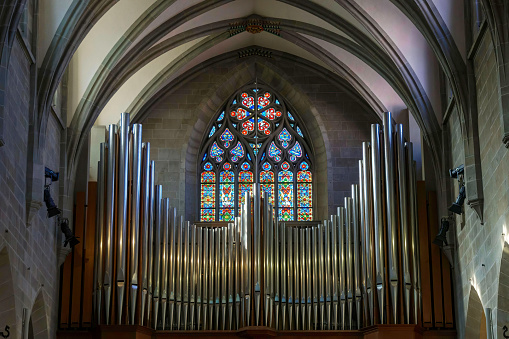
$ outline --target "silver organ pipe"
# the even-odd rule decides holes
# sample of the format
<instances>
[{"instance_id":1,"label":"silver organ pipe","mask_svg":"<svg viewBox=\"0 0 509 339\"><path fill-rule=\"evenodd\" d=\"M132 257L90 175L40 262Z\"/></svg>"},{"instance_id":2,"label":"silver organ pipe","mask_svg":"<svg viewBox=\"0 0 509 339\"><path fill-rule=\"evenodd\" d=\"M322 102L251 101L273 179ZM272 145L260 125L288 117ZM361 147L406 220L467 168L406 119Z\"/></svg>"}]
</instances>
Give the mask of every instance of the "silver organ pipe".
<instances>
[{"instance_id":1,"label":"silver organ pipe","mask_svg":"<svg viewBox=\"0 0 509 339\"><path fill-rule=\"evenodd\" d=\"M378 125L372 125L370 142L362 143L362 158L359 162L359 184L352 185L352 194L329 220L308 222L278 222L265 194L262 200L259 187L254 185L253 194L247 193L240 207L241 215L226 223L192 223L179 218L169 199L162 196L162 185L155 186L155 163L150 161L150 144L141 142L141 125L129 126L129 115L123 113L119 127L110 124L106 142L102 144L98 169L98 201L94 277L94 319L99 323L111 324L113 315L116 323L137 323L164 330L234 330L250 326L264 326L280 330L354 330L377 323L416 323L420 302L420 274L419 269L415 175L412 144L404 141L402 125L394 127L390 114L385 115L383 129ZM386 280L389 284L390 301L386 300ZM389 265L385 265L386 254Z\"/></svg>"},{"instance_id":2,"label":"silver organ pipe","mask_svg":"<svg viewBox=\"0 0 509 339\"><path fill-rule=\"evenodd\" d=\"M150 152L150 144L143 143L143 170L141 174L142 178L143 196L143 230L142 237L143 241L142 245L141 258L142 276L141 283L141 312L140 323L144 325L145 307L148 291L148 264L149 254L149 229L151 213L151 202L150 195L151 189Z\"/></svg>"},{"instance_id":3,"label":"silver organ pipe","mask_svg":"<svg viewBox=\"0 0 509 339\"><path fill-rule=\"evenodd\" d=\"M122 324L123 307L126 279L126 244L127 228L128 196L129 166L129 113L122 113L120 121L120 130L118 158L118 189L117 214L117 239L116 243L117 251L116 270L117 302L117 309L118 323Z\"/></svg>"}]
</instances>

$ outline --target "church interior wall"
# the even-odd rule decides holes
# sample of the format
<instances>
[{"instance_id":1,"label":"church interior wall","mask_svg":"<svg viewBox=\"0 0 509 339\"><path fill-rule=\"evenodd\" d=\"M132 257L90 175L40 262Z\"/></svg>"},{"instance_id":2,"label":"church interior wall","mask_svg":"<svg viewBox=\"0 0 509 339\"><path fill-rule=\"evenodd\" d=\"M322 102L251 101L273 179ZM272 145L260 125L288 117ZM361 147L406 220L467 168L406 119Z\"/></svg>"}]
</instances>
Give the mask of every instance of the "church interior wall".
<instances>
[{"instance_id":1,"label":"church interior wall","mask_svg":"<svg viewBox=\"0 0 509 339\"><path fill-rule=\"evenodd\" d=\"M5 249L9 256L10 267L15 294L16 325L10 333L17 338L21 338L23 309L27 310L28 317L39 292L43 295L47 306L45 310L48 322L47 331L50 339L55 336L57 325L59 269L57 265L56 242L57 229L55 219L46 219L46 208L41 208L27 225L26 186L27 159L31 154L31 147L28 143L29 129L29 111L30 97L25 93L30 93L30 61L24 52L20 41L16 40L13 44L8 70L8 80L6 88L6 101L4 127L5 146L0 147L0 184L2 188L0 192L0 250ZM50 116L46 132L48 136L46 146L42 151L41 157L45 166L58 171L60 163L60 138L61 128L55 117ZM51 186L53 199L58 206L58 182ZM0 331L4 330L2 322Z\"/></svg>"},{"instance_id":2,"label":"church interior wall","mask_svg":"<svg viewBox=\"0 0 509 339\"><path fill-rule=\"evenodd\" d=\"M35 151L29 140L31 119L33 62L28 56L22 38L15 36L6 73L2 67L0 77L0 94L6 93L1 99L0 124L0 137L6 145L0 145L0 273L9 270L14 293L13 298L2 296L4 280L0 280L0 305L9 305L13 300L15 316L14 337L21 337L23 309L27 310L28 318L35 309L39 328L43 336L54 338L58 325L58 304L61 238L55 219L48 219L42 201L33 217L29 220L27 170L32 152L39 151L40 164L63 173L66 169L66 103L61 104L63 109L48 115L43 149ZM478 129L484 199L484 221L482 225L474 210L465 202L463 216L455 215L453 233L453 263L456 321L459 338L470 337L469 317L477 318L483 308L490 308L498 337L504 332L504 326L509 326L509 259L509 155L500 138L503 134L501 96L496 56L490 28L485 28L473 60L478 110ZM201 120L201 105L206 105L216 113L223 103L210 99L210 95L220 88L225 77L243 65L254 75L253 58L232 60L209 68L167 95L147 112L139 122L143 124L143 140L151 143L151 157L156 163L156 184L163 184L163 193L187 220L196 220L198 192L195 163L187 161L193 130L197 125L210 122ZM370 123L379 123L379 117L365 105L330 80L295 63L262 59L284 73L287 80L313 106L316 117L309 112L296 112L304 119L321 119L313 129L313 135L322 134L327 140L328 149L321 149L315 155L326 163L326 170L320 173L327 192L326 206L316 206L322 209L321 216L334 213L337 206L342 206L344 197L350 195L350 184L358 182L358 160L362 158L362 142L370 139ZM465 123L456 107L442 125L448 143L443 150L445 167L452 168L465 163ZM51 186L52 196L57 206L73 206L73 191L67 197L63 192L66 184L61 181ZM458 183L447 177L450 190L445 190L444 203L451 204L458 194ZM243 73L233 80L243 84L256 78ZM43 178L33 178L35 191L41 189ZM429 175L432 166L429 160L421 170ZM440 190L438 178L431 186L426 188ZM36 54L35 63L40 65L44 56ZM39 36L52 33L57 28L52 26L51 32L39 32ZM28 49L34 50L41 47L39 42ZM276 85L279 79L273 79L267 85ZM61 96L67 96L65 87ZM51 40L44 39L44 46Z\"/></svg>"}]
</instances>

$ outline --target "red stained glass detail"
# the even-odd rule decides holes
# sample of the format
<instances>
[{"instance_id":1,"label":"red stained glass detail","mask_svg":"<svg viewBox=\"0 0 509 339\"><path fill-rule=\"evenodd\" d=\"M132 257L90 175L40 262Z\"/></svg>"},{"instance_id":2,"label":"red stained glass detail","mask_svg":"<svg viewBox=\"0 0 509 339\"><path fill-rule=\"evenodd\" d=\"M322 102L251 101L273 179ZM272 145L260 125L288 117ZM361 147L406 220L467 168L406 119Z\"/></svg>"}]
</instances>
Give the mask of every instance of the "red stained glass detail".
<instances>
[{"instance_id":1,"label":"red stained glass detail","mask_svg":"<svg viewBox=\"0 0 509 339\"><path fill-rule=\"evenodd\" d=\"M215 221L215 209L201 209L200 221L211 222Z\"/></svg>"},{"instance_id":2,"label":"red stained glass detail","mask_svg":"<svg viewBox=\"0 0 509 339\"><path fill-rule=\"evenodd\" d=\"M312 175L310 171L299 171L297 174L297 182L311 182L312 180Z\"/></svg>"},{"instance_id":3,"label":"red stained glass detail","mask_svg":"<svg viewBox=\"0 0 509 339\"><path fill-rule=\"evenodd\" d=\"M242 123L242 127L243 129L241 133L244 135L246 135L253 131L254 129L254 118L252 118L247 120Z\"/></svg>"},{"instance_id":4,"label":"red stained glass detail","mask_svg":"<svg viewBox=\"0 0 509 339\"><path fill-rule=\"evenodd\" d=\"M235 111L232 111L231 114L232 117L236 117L238 120L242 120L250 116L250 112L249 112L244 109L240 107Z\"/></svg>"},{"instance_id":5,"label":"red stained glass detail","mask_svg":"<svg viewBox=\"0 0 509 339\"><path fill-rule=\"evenodd\" d=\"M265 182L274 182L274 173L271 171L261 171L260 174L260 182L264 183Z\"/></svg>"},{"instance_id":6,"label":"red stained glass detail","mask_svg":"<svg viewBox=\"0 0 509 339\"><path fill-rule=\"evenodd\" d=\"M250 171L241 171L239 174L239 182L253 182L253 173Z\"/></svg>"},{"instance_id":7,"label":"red stained glass detail","mask_svg":"<svg viewBox=\"0 0 509 339\"><path fill-rule=\"evenodd\" d=\"M204 183L214 183L215 181L215 173L210 171L205 171L207 172L202 172L201 177L201 182Z\"/></svg>"},{"instance_id":8,"label":"red stained glass detail","mask_svg":"<svg viewBox=\"0 0 509 339\"><path fill-rule=\"evenodd\" d=\"M270 128L270 124L266 121L262 119L259 119L258 125L258 129L259 131L265 133L263 134L269 135L271 132L269 128Z\"/></svg>"},{"instance_id":9,"label":"red stained glass detail","mask_svg":"<svg viewBox=\"0 0 509 339\"><path fill-rule=\"evenodd\" d=\"M299 208L297 209L298 221L311 221L312 219L312 208Z\"/></svg>"}]
</instances>

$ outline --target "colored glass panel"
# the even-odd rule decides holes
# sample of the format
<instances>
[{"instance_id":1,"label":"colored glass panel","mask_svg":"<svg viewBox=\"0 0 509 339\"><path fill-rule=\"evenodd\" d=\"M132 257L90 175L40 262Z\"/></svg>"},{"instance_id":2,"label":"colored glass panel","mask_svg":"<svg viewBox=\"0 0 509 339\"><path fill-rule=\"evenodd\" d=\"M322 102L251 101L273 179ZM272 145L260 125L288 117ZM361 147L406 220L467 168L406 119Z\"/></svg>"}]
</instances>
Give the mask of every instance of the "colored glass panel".
<instances>
[{"instance_id":1,"label":"colored glass panel","mask_svg":"<svg viewBox=\"0 0 509 339\"><path fill-rule=\"evenodd\" d=\"M297 206L300 207L311 207L312 205L312 185L309 183L298 183L297 186Z\"/></svg>"},{"instance_id":2,"label":"colored glass panel","mask_svg":"<svg viewBox=\"0 0 509 339\"><path fill-rule=\"evenodd\" d=\"M279 184L278 185L278 203L279 207L292 207L294 206L293 201L293 184L289 183L281 183Z\"/></svg>"},{"instance_id":3,"label":"colored glass panel","mask_svg":"<svg viewBox=\"0 0 509 339\"><path fill-rule=\"evenodd\" d=\"M240 107L235 111L233 111L229 114L233 117L237 118L238 120L242 120L249 116L250 116L251 113Z\"/></svg>"},{"instance_id":4,"label":"colored glass panel","mask_svg":"<svg viewBox=\"0 0 509 339\"><path fill-rule=\"evenodd\" d=\"M283 148L287 148L289 146L289 142L290 142L292 138L290 134L286 128L283 128L283 129L279 135L278 134L278 138Z\"/></svg>"},{"instance_id":5,"label":"colored glass panel","mask_svg":"<svg viewBox=\"0 0 509 339\"><path fill-rule=\"evenodd\" d=\"M214 184L202 184L201 187L201 208L215 208L215 189L216 185Z\"/></svg>"},{"instance_id":6,"label":"colored glass panel","mask_svg":"<svg viewBox=\"0 0 509 339\"><path fill-rule=\"evenodd\" d=\"M297 209L298 221L311 221L312 219L312 208L299 208Z\"/></svg>"},{"instance_id":7,"label":"colored glass panel","mask_svg":"<svg viewBox=\"0 0 509 339\"><path fill-rule=\"evenodd\" d=\"M234 219L234 216L233 209L229 208L225 209L220 209L219 217L219 221L230 221Z\"/></svg>"},{"instance_id":8,"label":"colored glass panel","mask_svg":"<svg viewBox=\"0 0 509 339\"><path fill-rule=\"evenodd\" d=\"M278 172L278 181L281 182L289 182L289 183L293 182L293 173L290 171L283 171L285 170Z\"/></svg>"},{"instance_id":9,"label":"colored glass panel","mask_svg":"<svg viewBox=\"0 0 509 339\"><path fill-rule=\"evenodd\" d=\"M270 100L268 100L268 97L263 96L259 96L258 99L258 109L262 109L269 105L270 104ZM269 96L270 98L270 93Z\"/></svg>"},{"instance_id":10,"label":"colored glass panel","mask_svg":"<svg viewBox=\"0 0 509 339\"><path fill-rule=\"evenodd\" d=\"M225 147L228 148L233 140L234 140L234 136L233 135L227 127L221 135L220 138L223 142Z\"/></svg>"},{"instance_id":11,"label":"colored glass panel","mask_svg":"<svg viewBox=\"0 0 509 339\"><path fill-rule=\"evenodd\" d=\"M220 174L220 180L221 182L232 183L234 182L234 173L231 171L221 171Z\"/></svg>"},{"instance_id":12,"label":"colored glass panel","mask_svg":"<svg viewBox=\"0 0 509 339\"><path fill-rule=\"evenodd\" d=\"M216 129L216 128L217 127L213 126L209 134L209 138L215 133Z\"/></svg>"},{"instance_id":13,"label":"colored glass panel","mask_svg":"<svg viewBox=\"0 0 509 339\"><path fill-rule=\"evenodd\" d=\"M254 130L254 118L252 118L247 120L242 123L242 128L243 128L241 132L243 135L247 135L248 134Z\"/></svg>"},{"instance_id":14,"label":"colored glass panel","mask_svg":"<svg viewBox=\"0 0 509 339\"><path fill-rule=\"evenodd\" d=\"M271 169L271 165L267 162L265 162L262 166L263 170L267 171Z\"/></svg>"},{"instance_id":15,"label":"colored glass panel","mask_svg":"<svg viewBox=\"0 0 509 339\"><path fill-rule=\"evenodd\" d=\"M270 124L266 121L262 119L259 119L258 122L258 129L259 131L265 133L263 134L268 135L271 133L270 128Z\"/></svg>"},{"instance_id":16,"label":"colored glass panel","mask_svg":"<svg viewBox=\"0 0 509 339\"><path fill-rule=\"evenodd\" d=\"M244 162L241 166L241 169L246 171L250 169L250 164L248 162Z\"/></svg>"},{"instance_id":17,"label":"colored glass panel","mask_svg":"<svg viewBox=\"0 0 509 339\"><path fill-rule=\"evenodd\" d=\"M244 157L245 153L244 149L241 143L238 140L237 144L230 152L232 156L231 155L231 160L235 162L239 161L240 159L240 158Z\"/></svg>"},{"instance_id":18,"label":"colored glass panel","mask_svg":"<svg viewBox=\"0 0 509 339\"><path fill-rule=\"evenodd\" d=\"M265 192L269 193L268 194L268 199L270 204L274 205L274 184L261 184L261 189L262 193Z\"/></svg>"},{"instance_id":19,"label":"colored glass panel","mask_svg":"<svg viewBox=\"0 0 509 339\"><path fill-rule=\"evenodd\" d=\"M291 161L294 162L300 157L302 156L302 149L298 141L297 141L293 147L289 150L290 158Z\"/></svg>"},{"instance_id":20,"label":"colored glass panel","mask_svg":"<svg viewBox=\"0 0 509 339\"><path fill-rule=\"evenodd\" d=\"M207 172L202 172L201 177L201 183L214 183L215 181L215 173L210 171L205 171Z\"/></svg>"},{"instance_id":21,"label":"colored glass panel","mask_svg":"<svg viewBox=\"0 0 509 339\"><path fill-rule=\"evenodd\" d=\"M271 171L261 171L260 174L260 182L264 183L265 182L274 182L274 173Z\"/></svg>"},{"instance_id":22,"label":"colored glass panel","mask_svg":"<svg viewBox=\"0 0 509 339\"><path fill-rule=\"evenodd\" d=\"M260 111L260 115L270 120L273 120L282 116L282 112L273 108L268 108L268 109L261 112Z\"/></svg>"},{"instance_id":23,"label":"colored glass panel","mask_svg":"<svg viewBox=\"0 0 509 339\"><path fill-rule=\"evenodd\" d=\"M288 114L288 118L293 121L294 121L294 118L292 114L288 111L287 114Z\"/></svg>"},{"instance_id":24,"label":"colored glass panel","mask_svg":"<svg viewBox=\"0 0 509 339\"><path fill-rule=\"evenodd\" d=\"M300 128L299 127L298 125L296 128L297 133L303 138L304 138L304 136Z\"/></svg>"},{"instance_id":25,"label":"colored glass panel","mask_svg":"<svg viewBox=\"0 0 509 339\"><path fill-rule=\"evenodd\" d=\"M234 199L235 195L234 188L234 184L220 184L219 190L220 196L220 205L219 207L223 208L227 207L229 208L233 208L234 206Z\"/></svg>"},{"instance_id":26,"label":"colored glass panel","mask_svg":"<svg viewBox=\"0 0 509 339\"><path fill-rule=\"evenodd\" d=\"M215 221L215 209L201 209L200 217L200 221L211 222Z\"/></svg>"},{"instance_id":27,"label":"colored glass panel","mask_svg":"<svg viewBox=\"0 0 509 339\"><path fill-rule=\"evenodd\" d=\"M204 165L204 169L207 171L209 171L213 169L213 167L211 163L209 162L208 162Z\"/></svg>"},{"instance_id":28,"label":"colored glass panel","mask_svg":"<svg viewBox=\"0 0 509 339\"><path fill-rule=\"evenodd\" d=\"M294 220L293 215L293 209L291 208L279 208L278 220L281 221L292 221Z\"/></svg>"},{"instance_id":29,"label":"colored glass panel","mask_svg":"<svg viewBox=\"0 0 509 339\"><path fill-rule=\"evenodd\" d=\"M224 153L224 151L219 147L215 141L214 142L210 151L210 156L214 158L217 162L221 162L222 160L222 156Z\"/></svg>"},{"instance_id":30,"label":"colored glass panel","mask_svg":"<svg viewBox=\"0 0 509 339\"><path fill-rule=\"evenodd\" d=\"M299 171L297 174L297 182L311 182L312 180L312 175L310 171Z\"/></svg>"},{"instance_id":31,"label":"colored glass panel","mask_svg":"<svg viewBox=\"0 0 509 339\"><path fill-rule=\"evenodd\" d=\"M239 182L253 182L253 173L250 171L241 171L239 174Z\"/></svg>"},{"instance_id":32,"label":"colored glass panel","mask_svg":"<svg viewBox=\"0 0 509 339\"><path fill-rule=\"evenodd\" d=\"M245 202L245 193L248 192L252 194L252 189L253 187L251 183L249 184L239 184L239 214L240 216L241 207L240 209L241 205Z\"/></svg>"},{"instance_id":33,"label":"colored glass panel","mask_svg":"<svg viewBox=\"0 0 509 339\"><path fill-rule=\"evenodd\" d=\"M254 109L254 99L253 97L248 95L248 94L244 92L244 93L241 94L242 100L242 105L250 109Z\"/></svg>"},{"instance_id":34,"label":"colored glass panel","mask_svg":"<svg viewBox=\"0 0 509 339\"><path fill-rule=\"evenodd\" d=\"M223 120L225 113L223 110L222 112L219 116L217 120L218 121L219 121Z\"/></svg>"},{"instance_id":35,"label":"colored glass panel","mask_svg":"<svg viewBox=\"0 0 509 339\"><path fill-rule=\"evenodd\" d=\"M269 157L273 158L274 160L274 161L278 162L281 161L282 158L281 157L282 153L280 149L276 146L274 142L272 141L269 147L268 153Z\"/></svg>"}]
</instances>

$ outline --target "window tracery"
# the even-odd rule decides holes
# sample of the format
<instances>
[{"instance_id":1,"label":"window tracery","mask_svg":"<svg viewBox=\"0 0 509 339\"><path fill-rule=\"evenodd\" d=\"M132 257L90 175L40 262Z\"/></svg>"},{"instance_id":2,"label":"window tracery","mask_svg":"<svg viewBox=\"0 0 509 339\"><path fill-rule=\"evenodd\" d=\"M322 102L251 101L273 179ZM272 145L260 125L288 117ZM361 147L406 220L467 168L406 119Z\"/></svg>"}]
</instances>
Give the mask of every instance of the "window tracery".
<instances>
[{"instance_id":1,"label":"window tracery","mask_svg":"<svg viewBox=\"0 0 509 339\"><path fill-rule=\"evenodd\" d=\"M280 221L301 221L312 220L313 212L312 185L312 165L311 150L299 123L279 96L268 88L253 85L244 87L231 97L208 130L208 137L202 148L200 170L200 221L228 221L240 214L240 206L243 202L245 192L252 192L253 183L260 183L261 190L268 193L269 201L274 207Z\"/></svg>"}]
</instances>

